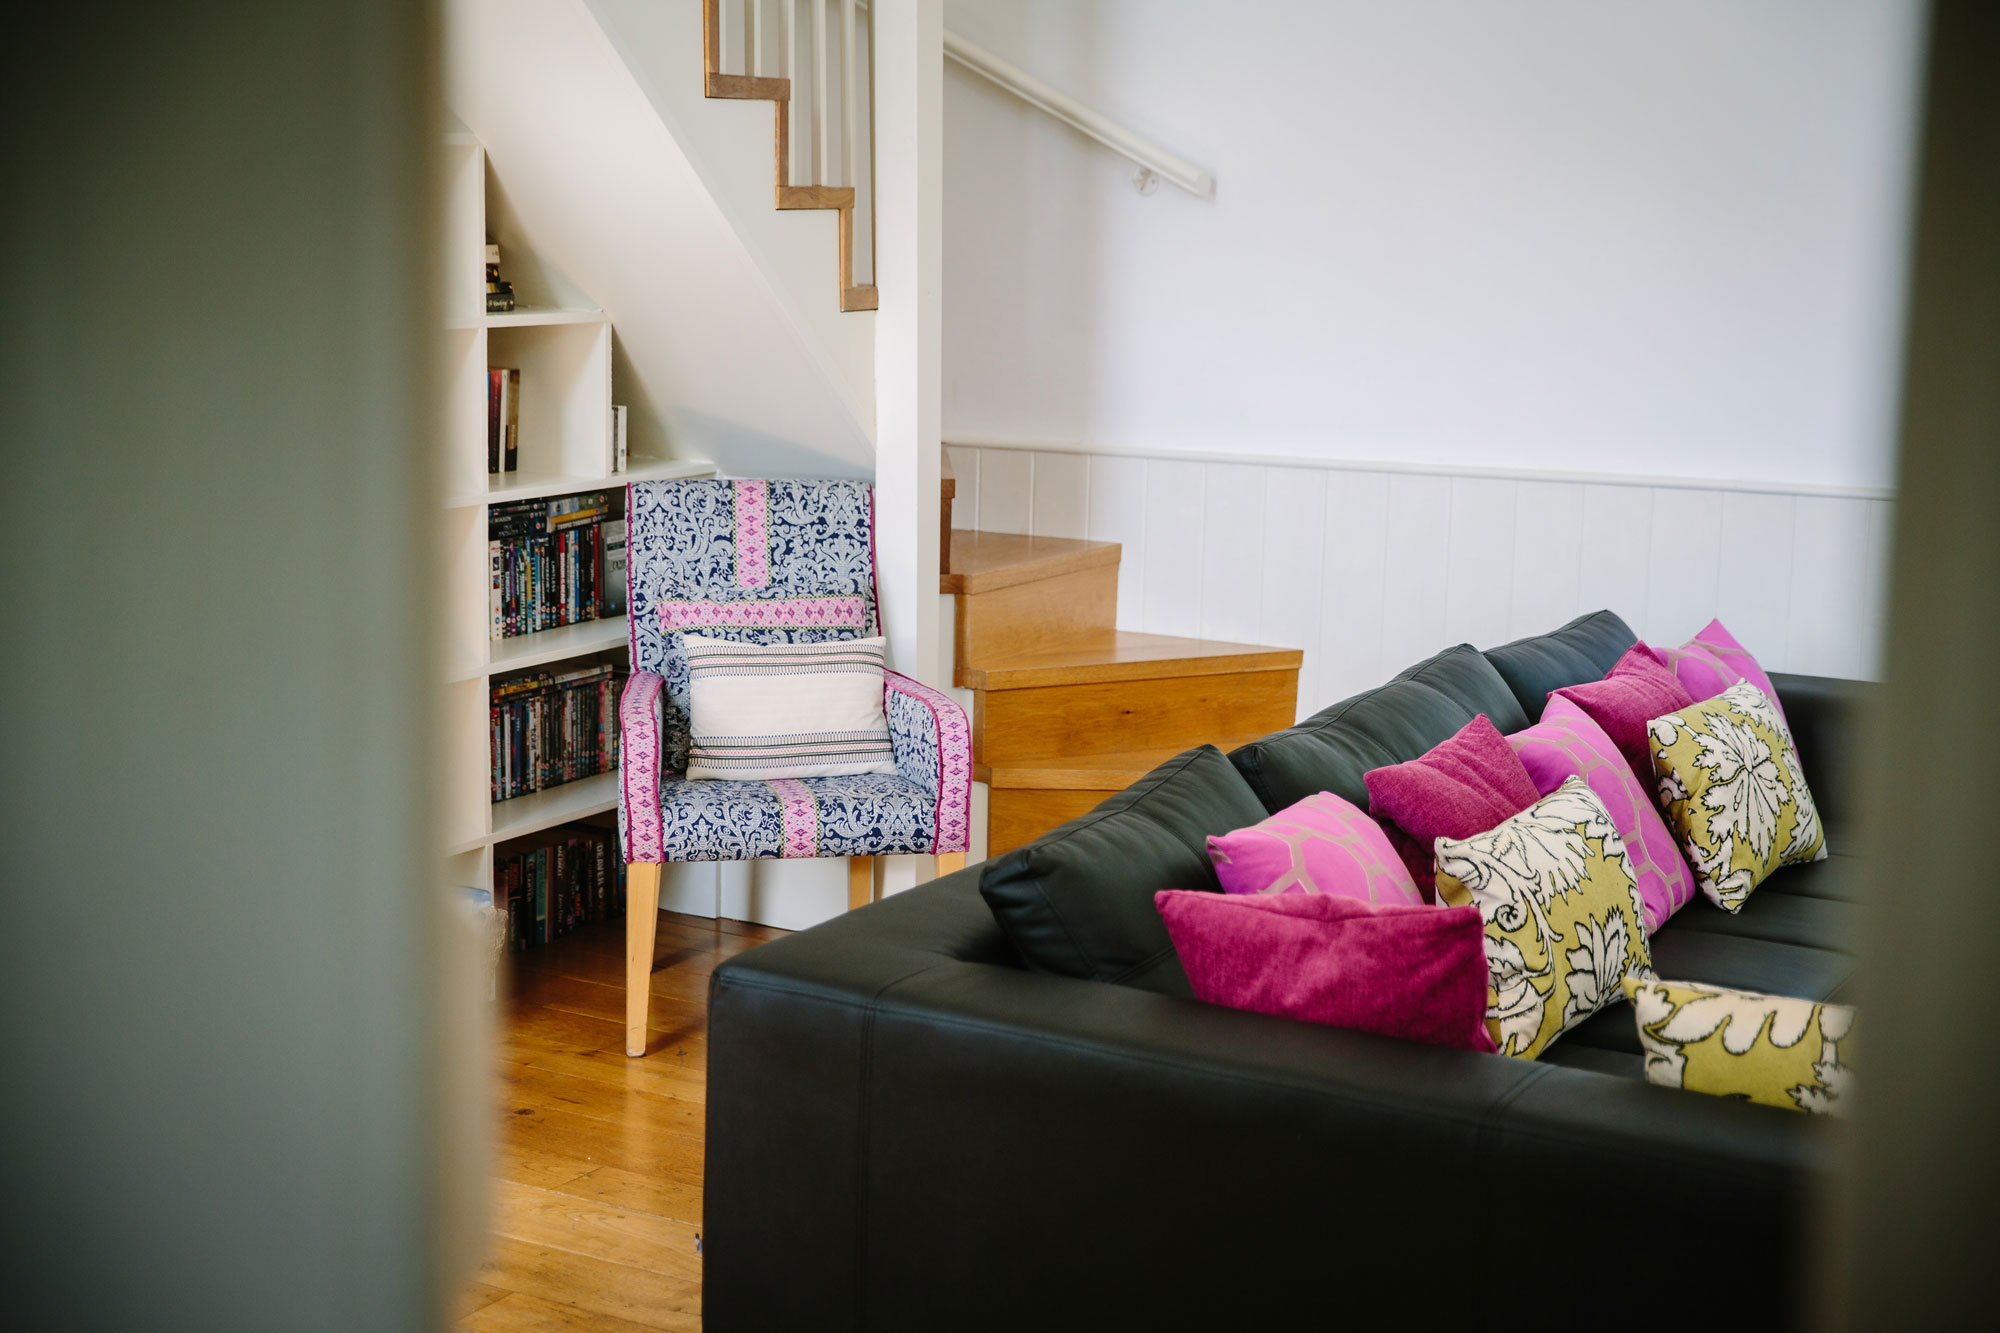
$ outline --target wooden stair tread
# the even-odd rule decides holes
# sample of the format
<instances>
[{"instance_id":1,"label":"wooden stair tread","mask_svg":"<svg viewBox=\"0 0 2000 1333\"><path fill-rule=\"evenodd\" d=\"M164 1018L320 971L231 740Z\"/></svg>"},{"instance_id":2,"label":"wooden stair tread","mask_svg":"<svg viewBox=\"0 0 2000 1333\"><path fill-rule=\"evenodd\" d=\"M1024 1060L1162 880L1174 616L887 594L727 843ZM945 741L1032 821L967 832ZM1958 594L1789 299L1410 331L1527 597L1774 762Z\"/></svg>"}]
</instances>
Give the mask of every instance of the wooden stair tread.
<instances>
[{"instance_id":1,"label":"wooden stair tread","mask_svg":"<svg viewBox=\"0 0 2000 1333\"><path fill-rule=\"evenodd\" d=\"M1122 790L1163 763L1193 747L1193 744L1139 749L1100 754L1012 760L993 765L975 764L974 779L1002 788L1104 791ZM1225 753L1258 738L1245 736L1210 741Z\"/></svg>"},{"instance_id":2,"label":"wooden stair tread","mask_svg":"<svg viewBox=\"0 0 2000 1333\"><path fill-rule=\"evenodd\" d=\"M952 529L948 573L940 576L940 592L955 594L977 594L1119 562L1121 548L1118 543Z\"/></svg>"},{"instance_id":3,"label":"wooden stair tread","mask_svg":"<svg viewBox=\"0 0 2000 1333\"><path fill-rule=\"evenodd\" d=\"M1086 636L1059 647L957 668L957 686L986 691L1264 671L1298 670L1302 662L1302 650L1123 631L1113 631Z\"/></svg>"}]
</instances>

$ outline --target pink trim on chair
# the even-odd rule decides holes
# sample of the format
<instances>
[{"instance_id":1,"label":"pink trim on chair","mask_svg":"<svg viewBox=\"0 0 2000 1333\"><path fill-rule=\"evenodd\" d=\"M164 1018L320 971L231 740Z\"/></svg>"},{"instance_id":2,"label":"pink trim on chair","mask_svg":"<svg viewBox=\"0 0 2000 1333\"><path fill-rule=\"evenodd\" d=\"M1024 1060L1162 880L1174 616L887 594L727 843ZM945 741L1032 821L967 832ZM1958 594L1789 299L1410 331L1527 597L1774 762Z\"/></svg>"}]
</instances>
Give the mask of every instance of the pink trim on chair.
<instances>
[{"instance_id":1,"label":"pink trim on chair","mask_svg":"<svg viewBox=\"0 0 2000 1333\"><path fill-rule=\"evenodd\" d=\"M780 800L782 811L782 858L810 858L818 857L818 815L816 799L801 780L788 778L767 781L767 785Z\"/></svg>"},{"instance_id":2,"label":"pink trim on chair","mask_svg":"<svg viewBox=\"0 0 2000 1333\"><path fill-rule=\"evenodd\" d=\"M938 784L932 853L969 851L971 766L970 725L962 708L946 695L897 672L885 671L885 689L900 692L924 704L932 712L938 738Z\"/></svg>"},{"instance_id":3,"label":"pink trim on chair","mask_svg":"<svg viewBox=\"0 0 2000 1333\"><path fill-rule=\"evenodd\" d=\"M621 759L620 764L620 796L624 811L628 862L663 863L664 828L659 796L661 754L658 709L665 680L653 672L633 671L620 700Z\"/></svg>"},{"instance_id":4,"label":"pink trim on chair","mask_svg":"<svg viewBox=\"0 0 2000 1333\"><path fill-rule=\"evenodd\" d=\"M633 486L629 481L625 488L624 507L626 539L626 594L624 604L628 620L628 664L636 668L641 660L638 643L638 619L635 613L634 588L634 574L637 562L633 555L634 521Z\"/></svg>"},{"instance_id":5,"label":"pink trim on chair","mask_svg":"<svg viewBox=\"0 0 2000 1333\"><path fill-rule=\"evenodd\" d=\"M768 482L761 480L736 480L731 483L735 524L734 542L736 582L742 587L767 587L770 581L768 518Z\"/></svg>"},{"instance_id":6,"label":"pink trim on chair","mask_svg":"<svg viewBox=\"0 0 2000 1333\"><path fill-rule=\"evenodd\" d=\"M663 631L678 632L694 629L759 627L848 629L866 631L865 600L858 596L832 596L828 597L802 597L753 602L720 602L709 600L675 600L658 603Z\"/></svg>"}]
</instances>

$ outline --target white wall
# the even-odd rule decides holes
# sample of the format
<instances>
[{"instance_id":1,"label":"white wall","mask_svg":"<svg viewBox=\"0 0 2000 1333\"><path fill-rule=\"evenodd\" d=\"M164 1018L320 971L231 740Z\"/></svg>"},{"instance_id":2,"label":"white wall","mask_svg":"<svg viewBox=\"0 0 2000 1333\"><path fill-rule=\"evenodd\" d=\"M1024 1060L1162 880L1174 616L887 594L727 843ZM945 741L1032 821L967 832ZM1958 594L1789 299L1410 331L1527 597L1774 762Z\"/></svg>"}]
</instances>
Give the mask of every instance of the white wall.
<instances>
[{"instance_id":1,"label":"white wall","mask_svg":"<svg viewBox=\"0 0 2000 1333\"><path fill-rule=\"evenodd\" d=\"M1300 717L1368 687L1449 644L1468 640L1482 648L1551 629L1579 613L1610 607L1651 643L1678 644L1719 615L1769 670L1875 678L1892 501L1887 492L1803 493L1731 487L1567 481L1428 470L1296 465L954 446L958 526L1121 542L1119 624L1131 630L1283 645L1305 650L1299 688Z\"/></svg>"},{"instance_id":2,"label":"white wall","mask_svg":"<svg viewBox=\"0 0 2000 1333\"><path fill-rule=\"evenodd\" d=\"M1217 174L1212 203L1170 188L1138 197L1125 161L953 65L946 72L945 425L948 439L1081 442L1106 451L1204 451L1866 487L1889 485L1920 8L1913 0L1397 0L1277 0L1229 5L1178 0L946 0L946 25Z\"/></svg>"}]
</instances>

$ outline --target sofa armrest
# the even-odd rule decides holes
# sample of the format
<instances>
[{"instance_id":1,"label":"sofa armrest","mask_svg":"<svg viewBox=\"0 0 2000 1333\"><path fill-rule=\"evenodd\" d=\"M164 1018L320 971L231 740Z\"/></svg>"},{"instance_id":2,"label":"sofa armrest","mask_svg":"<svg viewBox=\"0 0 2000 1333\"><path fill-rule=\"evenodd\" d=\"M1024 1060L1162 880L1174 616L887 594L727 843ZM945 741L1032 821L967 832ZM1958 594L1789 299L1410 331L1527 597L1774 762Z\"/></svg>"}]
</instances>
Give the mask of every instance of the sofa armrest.
<instances>
[{"instance_id":1,"label":"sofa armrest","mask_svg":"<svg viewBox=\"0 0 2000 1333\"><path fill-rule=\"evenodd\" d=\"M1858 817L1862 793L1860 787L1867 720L1879 687L1871 682L1774 672L1769 674L1791 730L1808 783L1823 820L1848 821Z\"/></svg>"},{"instance_id":2,"label":"sofa armrest","mask_svg":"<svg viewBox=\"0 0 2000 1333\"><path fill-rule=\"evenodd\" d=\"M969 847L971 767L970 727L962 708L946 695L897 672L886 671L884 701L898 773L931 794L935 802L932 853L962 852Z\"/></svg>"},{"instance_id":3,"label":"sofa armrest","mask_svg":"<svg viewBox=\"0 0 2000 1333\"><path fill-rule=\"evenodd\" d=\"M626 862L662 863L664 857L660 790L663 722L662 709L664 678L650 671L633 671L620 697L620 788L619 821Z\"/></svg>"},{"instance_id":4,"label":"sofa armrest","mask_svg":"<svg viewBox=\"0 0 2000 1333\"><path fill-rule=\"evenodd\" d=\"M1812 1193L1826 1184L1840 1128L1801 1115L1661 1088L1593 1072L1407 1043L1019 969L978 893L974 868L733 958L714 973L710 995L704 1312L710 1328L1278 1327L1315 1296L1363 1291L1422 1303L1423 1323L1492 1323L1491 1287L1476 1275L1533 1236L1562 1236L1544 1255L1565 1296L1659 1324L1630 1301L1634 1253L1730 1219L1733 1252L1758 1258L1679 1270L1676 1308L1729 1309L1732 1321L1787 1323L1786 1306L1807 1266Z\"/></svg>"}]
</instances>

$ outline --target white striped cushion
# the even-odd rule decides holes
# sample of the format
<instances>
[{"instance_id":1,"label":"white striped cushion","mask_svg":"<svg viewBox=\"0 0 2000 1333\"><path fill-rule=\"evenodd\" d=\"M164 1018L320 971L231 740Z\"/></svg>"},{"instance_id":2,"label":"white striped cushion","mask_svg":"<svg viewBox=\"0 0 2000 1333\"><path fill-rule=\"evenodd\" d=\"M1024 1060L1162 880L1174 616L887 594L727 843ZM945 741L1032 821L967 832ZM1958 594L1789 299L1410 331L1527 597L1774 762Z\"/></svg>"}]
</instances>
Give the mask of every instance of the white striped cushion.
<instances>
[{"instance_id":1,"label":"white striped cushion","mask_svg":"<svg viewBox=\"0 0 2000 1333\"><path fill-rule=\"evenodd\" d=\"M689 634L682 639L690 680L690 742L686 775L690 779L756 780L897 772L884 709L884 639L880 637L813 643L744 644Z\"/></svg>"}]
</instances>

